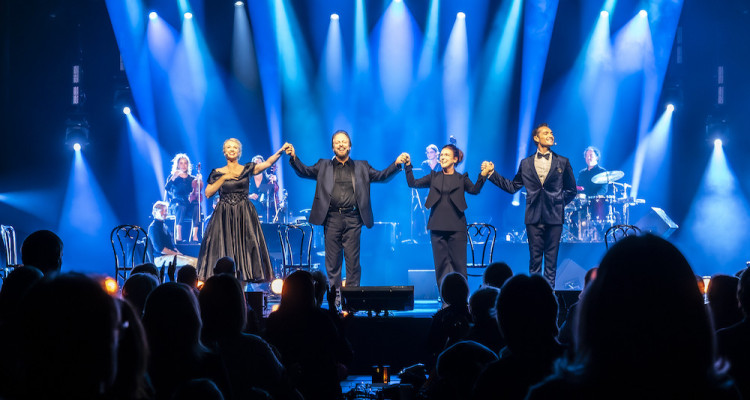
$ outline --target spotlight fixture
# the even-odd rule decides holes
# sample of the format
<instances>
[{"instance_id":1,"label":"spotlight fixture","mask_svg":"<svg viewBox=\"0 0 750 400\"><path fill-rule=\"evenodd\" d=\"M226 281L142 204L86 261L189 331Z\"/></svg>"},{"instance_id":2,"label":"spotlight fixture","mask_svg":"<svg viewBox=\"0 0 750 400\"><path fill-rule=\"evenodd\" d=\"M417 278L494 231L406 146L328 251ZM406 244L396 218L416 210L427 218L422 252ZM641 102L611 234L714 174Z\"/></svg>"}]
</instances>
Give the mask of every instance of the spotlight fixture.
<instances>
[{"instance_id":1,"label":"spotlight fixture","mask_svg":"<svg viewBox=\"0 0 750 400\"><path fill-rule=\"evenodd\" d=\"M184 18L187 19L192 19L193 15L193 14L189 12L185 12L187 13L184 13Z\"/></svg>"},{"instance_id":2,"label":"spotlight fixture","mask_svg":"<svg viewBox=\"0 0 750 400\"><path fill-rule=\"evenodd\" d=\"M74 151L79 152L81 149L81 144L79 143L74 143L73 146Z\"/></svg>"},{"instance_id":3,"label":"spotlight fixture","mask_svg":"<svg viewBox=\"0 0 750 400\"><path fill-rule=\"evenodd\" d=\"M675 108L673 104L669 104L666 106L666 110L669 112L673 112Z\"/></svg>"},{"instance_id":4,"label":"spotlight fixture","mask_svg":"<svg viewBox=\"0 0 750 400\"><path fill-rule=\"evenodd\" d=\"M149 19L151 20L155 20L158 16L156 12L154 11L153 11L149 13Z\"/></svg>"},{"instance_id":5,"label":"spotlight fixture","mask_svg":"<svg viewBox=\"0 0 750 400\"><path fill-rule=\"evenodd\" d=\"M644 18L648 16L648 14L646 10L640 10L639 15L640 17Z\"/></svg>"},{"instance_id":6,"label":"spotlight fixture","mask_svg":"<svg viewBox=\"0 0 750 400\"><path fill-rule=\"evenodd\" d=\"M127 115L131 114L131 110L130 107L126 106L122 109L123 114Z\"/></svg>"},{"instance_id":7,"label":"spotlight fixture","mask_svg":"<svg viewBox=\"0 0 750 400\"><path fill-rule=\"evenodd\" d=\"M271 288L272 292L278 295L282 293L283 284L283 280L278 278L275 278L271 283Z\"/></svg>"},{"instance_id":8,"label":"spotlight fixture","mask_svg":"<svg viewBox=\"0 0 750 400\"><path fill-rule=\"evenodd\" d=\"M78 151L83 147L88 144L89 132L89 125L84 115L74 115L66 121L66 145L70 146Z\"/></svg>"},{"instance_id":9,"label":"spotlight fixture","mask_svg":"<svg viewBox=\"0 0 750 400\"><path fill-rule=\"evenodd\" d=\"M241 7L245 4L241 1L237 1L233 4L237 7Z\"/></svg>"},{"instance_id":10,"label":"spotlight fixture","mask_svg":"<svg viewBox=\"0 0 750 400\"><path fill-rule=\"evenodd\" d=\"M517 200L513 200L511 204L513 205L511 206L519 206L520 204L521 203Z\"/></svg>"},{"instance_id":11,"label":"spotlight fixture","mask_svg":"<svg viewBox=\"0 0 750 400\"><path fill-rule=\"evenodd\" d=\"M333 14L331 14L330 19L335 21L338 20L339 20L339 15L335 13Z\"/></svg>"},{"instance_id":12,"label":"spotlight fixture","mask_svg":"<svg viewBox=\"0 0 750 400\"><path fill-rule=\"evenodd\" d=\"M465 19L465 13L463 12L458 12L457 14L457 18L460 19Z\"/></svg>"},{"instance_id":13,"label":"spotlight fixture","mask_svg":"<svg viewBox=\"0 0 750 400\"><path fill-rule=\"evenodd\" d=\"M717 147L721 147L722 145L722 140L717 138L717 139L714 140L714 146Z\"/></svg>"},{"instance_id":14,"label":"spotlight fixture","mask_svg":"<svg viewBox=\"0 0 750 400\"><path fill-rule=\"evenodd\" d=\"M605 10L604 10L600 12L600 16L604 18L607 18L609 16L609 12Z\"/></svg>"}]
</instances>

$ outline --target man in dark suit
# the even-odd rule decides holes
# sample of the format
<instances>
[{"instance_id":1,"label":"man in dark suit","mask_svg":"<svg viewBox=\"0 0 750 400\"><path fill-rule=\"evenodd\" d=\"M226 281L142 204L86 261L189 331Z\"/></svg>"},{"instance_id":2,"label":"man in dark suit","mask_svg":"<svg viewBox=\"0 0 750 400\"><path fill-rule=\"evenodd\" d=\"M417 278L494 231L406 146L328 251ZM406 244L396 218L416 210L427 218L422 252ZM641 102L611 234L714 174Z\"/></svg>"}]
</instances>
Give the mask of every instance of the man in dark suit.
<instances>
[{"instance_id":1,"label":"man in dark suit","mask_svg":"<svg viewBox=\"0 0 750 400\"><path fill-rule=\"evenodd\" d=\"M395 162L383 170L379 171L371 167L367 161L354 160L349 157L351 149L351 141L347 132L340 130L332 135L332 145L335 155L334 159L320 159L314 166L306 166L297 158L293 145L286 150L290 158L290 164L298 176L317 180L316 190L309 219L310 223L324 226L325 245L325 263L331 291L338 290L342 285L341 268L342 250L346 265L346 286L355 288L360 284L361 268L359 260L361 228L363 224L368 228L372 227L374 222L370 198L370 183L388 180L392 176L399 171L406 158L405 153L400 155Z\"/></svg>"},{"instance_id":2,"label":"man in dark suit","mask_svg":"<svg viewBox=\"0 0 750 400\"><path fill-rule=\"evenodd\" d=\"M525 221L530 252L530 261L529 268L530 274L538 274L542 272L542 259L544 259L544 276L554 288L558 252L564 218L564 206L577 195L575 176L568 159L550 151L555 142L553 133L546 123L542 123L533 130L533 139L537 144L537 153L522 160L517 173L511 181L492 171L489 180L507 192L513 194L525 186L527 193L526 200ZM493 163L488 163L490 170L494 169Z\"/></svg>"}]
</instances>

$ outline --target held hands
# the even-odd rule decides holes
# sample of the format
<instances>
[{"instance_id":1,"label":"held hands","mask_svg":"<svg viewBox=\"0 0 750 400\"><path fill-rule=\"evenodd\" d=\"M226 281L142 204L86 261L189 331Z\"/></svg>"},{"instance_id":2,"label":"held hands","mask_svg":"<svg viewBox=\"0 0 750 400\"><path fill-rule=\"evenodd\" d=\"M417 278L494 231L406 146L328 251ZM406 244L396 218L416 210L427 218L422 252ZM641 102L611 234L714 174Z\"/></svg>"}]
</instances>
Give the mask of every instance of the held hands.
<instances>
[{"instance_id":1,"label":"held hands","mask_svg":"<svg viewBox=\"0 0 750 400\"><path fill-rule=\"evenodd\" d=\"M286 154L293 158L295 157L295 150L292 144L288 143L284 143L286 144L284 145Z\"/></svg>"},{"instance_id":2,"label":"held hands","mask_svg":"<svg viewBox=\"0 0 750 400\"><path fill-rule=\"evenodd\" d=\"M258 194L254 193L249 195L249 199L253 200L257 200L259 198Z\"/></svg>"},{"instance_id":3,"label":"held hands","mask_svg":"<svg viewBox=\"0 0 750 400\"><path fill-rule=\"evenodd\" d=\"M405 153L401 153L397 158L395 162L397 164L402 164L406 163L408 165L410 162L410 158L409 154L404 152Z\"/></svg>"},{"instance_id":4,"label":"held hands","mask_svg":"<svg viewBox=\"0 0 750 400\"><path fill-rule=\"evenodd\" d=\"M481 165L481 175L486 177L490 175L494 172L494 163L489 161L483 161Z\"/></svg>"}]
</instances>

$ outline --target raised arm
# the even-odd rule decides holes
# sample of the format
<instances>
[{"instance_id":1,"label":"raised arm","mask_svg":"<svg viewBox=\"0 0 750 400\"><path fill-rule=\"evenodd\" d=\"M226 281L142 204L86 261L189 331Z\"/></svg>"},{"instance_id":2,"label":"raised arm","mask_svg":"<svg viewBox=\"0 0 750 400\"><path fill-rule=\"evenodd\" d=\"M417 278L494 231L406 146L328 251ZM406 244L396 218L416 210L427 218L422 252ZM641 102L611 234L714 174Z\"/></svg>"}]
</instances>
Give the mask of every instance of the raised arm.
<instances>
[{"instance_id":1,"label":"raised arm","mask_svg":"<svg viewBox=\"0 0 750 400\"><path fill-rule=\"evenodd\" d=\"M293 145L289 144L286 150L286 154L290 156L289 161L291 166L297 175L303 178L313 179L317 179L319 168L317 163L313 166L308 166L301 162L301 160L296 155Z\"/></svg>"},{"instance_id":2,"label":"raised arm","mask_svg":"<svg viewBox=\"0 0 750 400\"><path fill-rule=\"evenodd\" d=\"M494 170L494 165L490 161L487 166L488 170L489 180L503 190L511 194L515 193L523 187L522 170L520 166L516 175L513 180L509 180L498 173Z\"/></svg>"},{"instance_id":3,"label":"raised arm","mask_svg":"<svg viewBox=\"0 0 750 400\"><path fill-rule=\"evenodd\" d=\"M255 175L259 174L272 165L278 160L283 153L287 151L291 144L285 143L279 150L269 157L262 163L255 164L254 169L251 175Z\"/></svg>"},{"instance_id":4,"label":"raised arm","mask_svg":"<svg viewBox=\"0 0 750 400\"><path fill-rule=\"evenodd\" d=\"M420 178L415 180L413 173L413 167L410 161L410 158L407 153L407 158L405 164L405 172L407 184L410 188L426 188L430 187L431 182L432 174L430 173Z\"/></svg>"}]
</instances>

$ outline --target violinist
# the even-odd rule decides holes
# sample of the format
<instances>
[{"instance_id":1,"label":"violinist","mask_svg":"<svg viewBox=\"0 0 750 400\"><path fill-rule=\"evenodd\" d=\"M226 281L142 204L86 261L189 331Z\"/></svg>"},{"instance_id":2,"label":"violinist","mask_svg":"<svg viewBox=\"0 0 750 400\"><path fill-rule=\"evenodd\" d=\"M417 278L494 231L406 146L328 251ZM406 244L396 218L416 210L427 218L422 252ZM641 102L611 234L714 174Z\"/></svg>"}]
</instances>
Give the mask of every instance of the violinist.
<instances>
[{"instance_id":1,"label":"violinist","mask_svg":"<svg viewBox=\"0 0 750 400\"><path fill-rule=\"evenodd\" d=\"M190 232L190 241L199 242L198 234L200 225L200 209L199 205L200 193L202 184L200 172L198 171L197 175L191 175L193 167L188 156L183 153L178 153L172 160L172 166L171 173L166 183L165 188L170 205L174 209L175 217L175 223L174 236L176 242L182 242L182 226L186 218L191 218L192 222L192 226Z\"/></svg>"},{"instance_id":2,"label":"violinist","mask_svg":"<svg viewBox=\"0 0 750 400\"><path fill-rule=\"evenodd\" d=\"M277 182L277 178L275 174L275 163L265 171L252 176L250 181L249 198L255 207L262 222L271 222L276 212L276 193L279 188ZM257 155L252 158L252 162L256 164L262 163L266 160L261 155Z\"/></svg>"}]
</instances>

